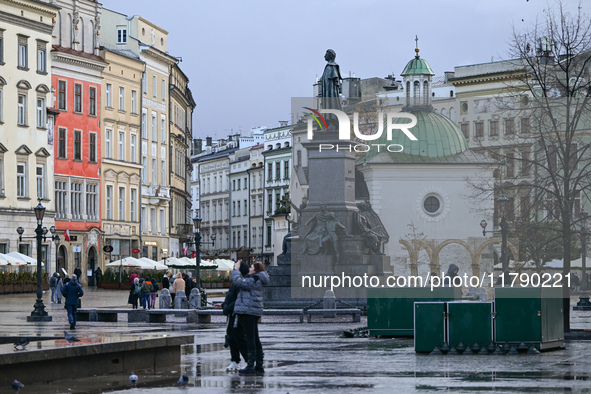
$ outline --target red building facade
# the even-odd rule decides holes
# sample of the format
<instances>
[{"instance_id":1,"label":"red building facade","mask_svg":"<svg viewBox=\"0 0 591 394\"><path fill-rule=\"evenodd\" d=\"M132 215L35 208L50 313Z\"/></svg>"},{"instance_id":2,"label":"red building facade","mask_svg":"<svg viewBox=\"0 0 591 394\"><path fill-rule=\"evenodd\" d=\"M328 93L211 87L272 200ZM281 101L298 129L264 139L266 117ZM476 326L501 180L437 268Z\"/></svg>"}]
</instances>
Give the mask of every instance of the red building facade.
<instances>
[{"instance_id":1,"label":"red building facade","mask_svg":"<svg viewBox=\"0 0 591 394\"><path fill-rule=\"evenodd\" d=\"M89 273L95 270L99 262L99 244L101 225L100 216L101 135L100 124L101 73L106 64L100 56L55 45L52 51L52 85L54 92L54 107L59 113L55 125L54 158L56 218L55 225L61 238L61 242L57 250L57 270L65 269L70 275L78 266L82 271L82 281L92 285L93 277ZM66 231L71 239L67 241Z\"/></svg>"}]
</instances>

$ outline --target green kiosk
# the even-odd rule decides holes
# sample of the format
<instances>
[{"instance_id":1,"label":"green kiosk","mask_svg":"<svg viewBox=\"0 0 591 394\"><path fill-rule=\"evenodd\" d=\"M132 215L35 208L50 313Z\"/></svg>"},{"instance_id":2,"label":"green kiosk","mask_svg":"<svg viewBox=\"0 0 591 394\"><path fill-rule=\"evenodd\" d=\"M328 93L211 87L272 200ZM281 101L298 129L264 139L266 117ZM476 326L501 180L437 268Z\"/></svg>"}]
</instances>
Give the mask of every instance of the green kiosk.
<instances>
[{"instance_id":1,"label":"green kiosk","mask_svg":"<svg viewBox=\"0 0 591 394\"><path fill-rule=\"evenodd\" d=\"M428 287L407 287L403 288L371 288L367 289L367 299L368 307L367 316L369 335L374 336L414 336L414 302L439 301L447 301L460 300L462 297L461 288L451 287L437 287L432 290Z\"/></svg>"}]
</instances>

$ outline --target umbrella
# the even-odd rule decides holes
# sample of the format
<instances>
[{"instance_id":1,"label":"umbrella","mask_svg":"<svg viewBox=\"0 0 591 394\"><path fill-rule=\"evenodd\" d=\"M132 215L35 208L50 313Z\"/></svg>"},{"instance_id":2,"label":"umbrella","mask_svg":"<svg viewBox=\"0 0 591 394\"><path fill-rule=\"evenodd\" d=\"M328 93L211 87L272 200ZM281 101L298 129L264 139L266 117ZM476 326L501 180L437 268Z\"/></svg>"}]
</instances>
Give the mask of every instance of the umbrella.
<instances>
[{"instance_id":1,"label":"umbrella","mask_svg":"<svg viewBox=\"0 0 591 394\"><path fill-rule=\"evenodd\" d=\"M166 265L169 267L178 268L182 268L195 267L195 261L191 261L187 259L171 257L166 259ZM159 262L163 263L163 259Z\"/></svg>"},{"instance_id":2,"label":"umbrella","mask_svg":"<svg viewBox=\"0 0 591 394\"><path fill-rule=\"evenodd\" d=\"M228 271L233 270L234 264L236 263L231 260L223 259L216 259L215 262L218 266L217 270L220 271Z\"/></svg>"},{"instance_id":3,"label":"umbrella","mask_svg":"<svg viewBox=\"0 0 591 394\"><path fill-rule=\"evenodd\" d=\"M155 261L145 257L143 257L138 259L139 261L149 265L153 268L150 269L159 270L167 270L168 268L169 267L160 262Z\"/></svg>"},{"instance_id":4,"label":"umbrella","mask_svg":"<svg viewBox=\"0 0 591 394\"><path fill-rule=\"evenodd\" d=\"M141 262L138 260L132 257L128 257L106 264L105 267L117 267L121 266L124 267L128 267L143 268L142 264L146 265L146 263Z\"/></svg>"},{"instance_id":5,"label":"umbrella","mask_svg":"<svg viewBox=\"0 0 591 394\"><path fill-rule=\"evenodd\" d=\"M0 254L0 265L24 265L26 264L22 261L12 256L7 255L3 254Z\"/></svg>"},{"instance_id":6,"label":"umbrella","mask_svg":"<svg viewBox=\"0 0 591 394\"><path fill-rule=\"evenodd\" d=\"M4 255L5 258L11 258L18 261L18 263L11 263L14 265L35 265L37 264L37 260L25 255L18 252L11 252ZM41 266L44 266L44 263L42 261Z\"/></svg>"}]
</instances>

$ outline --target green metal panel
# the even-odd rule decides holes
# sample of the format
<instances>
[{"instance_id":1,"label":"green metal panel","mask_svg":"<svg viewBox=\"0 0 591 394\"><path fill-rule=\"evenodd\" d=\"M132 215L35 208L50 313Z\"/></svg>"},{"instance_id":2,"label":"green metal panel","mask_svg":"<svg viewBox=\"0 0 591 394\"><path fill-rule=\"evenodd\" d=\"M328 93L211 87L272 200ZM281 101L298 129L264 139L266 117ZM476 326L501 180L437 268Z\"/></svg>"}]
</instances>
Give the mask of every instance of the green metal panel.
<instances>
[{"instance_id":1,"label":"green metal panel","mask_svg":"<svg viewBox=\"0 0 591 394\"><path fill-rule=\"evenodd\" d=\"M458 302L447 302L448 320L448 326L449 346L455 346L462 342L467 348L477 342L484 348L493 341L493 321L492 317L493 307L493 302L456 301Z\"/></svg>"},{"instance_id":2,"label":"green metal panel","mask_svg":"<svg viewBox=\"0 0 591 394\"><path fill-rule=\"evenodd\" d=\"M435 347L443 345L446 340L446 321L445 317L446 309L446 302L414 302L414 316L415 334L414 338L415 352L429 352L433 351Z\"/></svg>"},{"instance_id":3,"label":"green metal panel","mask_svg":"<svg viewBox=\"0 0 591 394\"><path fill-rule=\"evenodd\" d=\"M517 287L513 288L495 288L495 310L496 314L495 323L495 341L499 343L507 342L514 343L533 343L537 348L545 349L562 346L564 334L561 288L550 288L530 287L526 288Z\"/></svg>"},{"instance_id":4,"label":"green metal panel","mask_svg":"<svg viewBox=\"0 0 591 394\"><path fill-rule=\"evenodd\" d=\"M367 317L369 334L374 336L378 335L385 336L410 336L414 335L414 302L437 301L451 301L455 299L461 299L461 289L453 287L438 288L434 288L432 292L430 288L416 288L371 288L367 289L367 296L368 308Z\"/></svg>"}]
</instances>

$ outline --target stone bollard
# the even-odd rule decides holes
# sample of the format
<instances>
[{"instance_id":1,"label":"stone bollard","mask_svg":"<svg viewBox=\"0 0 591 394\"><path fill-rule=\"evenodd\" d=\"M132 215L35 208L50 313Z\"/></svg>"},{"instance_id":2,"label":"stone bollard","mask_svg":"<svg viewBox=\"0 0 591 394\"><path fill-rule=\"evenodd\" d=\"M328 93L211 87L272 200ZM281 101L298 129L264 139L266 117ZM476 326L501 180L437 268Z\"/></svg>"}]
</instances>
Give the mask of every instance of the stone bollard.
<instances>
[{"instance_id":1,"label":"stone bollard","mask_svg":"<svg viewBox=\"0 0 591 394\"><path fill-rule=\"evenodd\" d=\"M179 290L176 294L174 301L174 308L177 309L187 309L187 298L185 293L183 290Z\"/></svg>"},{"instance_id":2,"label":"stone bollard","mask_svg":"<svg viewBox=\"0 0 591 394\"><path fill-rule=\"evenodd\" d=\"M323 309L336 309L336 298L333 291L331 290L326 290L325 295L323 301ZM336 313L334 312L326 312L322 314L324 318L336 318Z\"/></svg>"},{"instance_id":3,"label":"stone bollard","mask_svg":"<svg viewBox=\"0 0 591 394\"><path fill-rule=\"evenodd\" d=\"M163 289L160 294L159 297L159 308L162 309L171 309L172 307L172 298L168 289Z\"/></svg>"},{"instance_id":4,"label":"stone bollard","mask_svg":"<svg viewBox=\"0 0 591 394\"><path fill-rule=\"evenodd\" d=\"M188 307L190 309L199 309L201 305L201 296L198 288L193 288L191 291L189 298Z\"/></svg>"}]
</instances>

